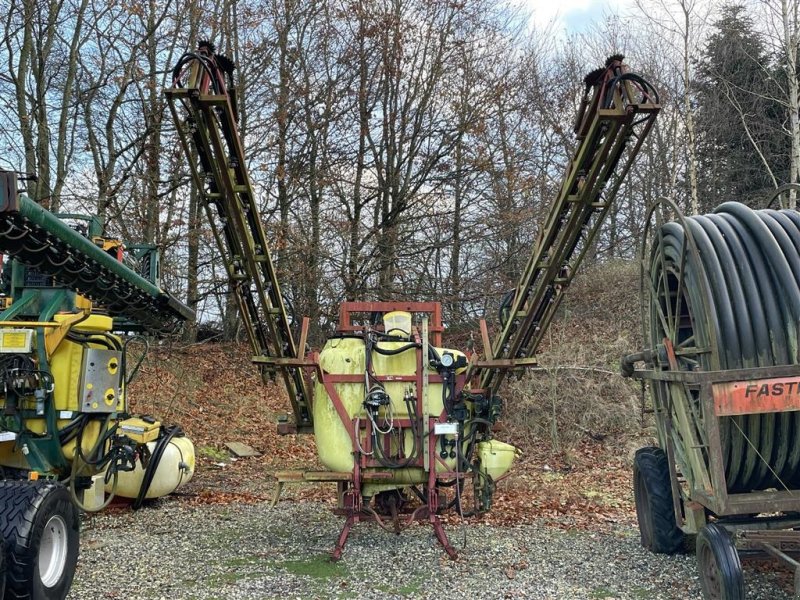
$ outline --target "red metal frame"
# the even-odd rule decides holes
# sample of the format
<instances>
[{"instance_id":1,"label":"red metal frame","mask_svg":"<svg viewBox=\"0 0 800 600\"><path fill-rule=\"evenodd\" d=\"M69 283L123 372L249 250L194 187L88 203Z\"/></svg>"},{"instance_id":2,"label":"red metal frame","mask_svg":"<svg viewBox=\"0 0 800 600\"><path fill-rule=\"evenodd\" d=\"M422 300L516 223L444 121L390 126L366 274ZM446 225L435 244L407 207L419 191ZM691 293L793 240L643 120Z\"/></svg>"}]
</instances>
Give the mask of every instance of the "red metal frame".
<instances>
[{"instance_id":1,"label":"red metal frame","mask_svg":"<svg viewBox=\"0 0 800 600\"><path fill-rule=\"evenodd\" d=\"M403 311L415 314L425 314L430 315L429 330L431 334L431 341L434 346L441 346L443 332L441 303L435 302L379 302L349 301L341 304L337 331L342 333L361 332L366 328L362 325L353 325L352 315L357 314L386 313L394 311ZM373 329L382 331L382 324L378 324Z\"/></svg>"},{"instance_id":2,"label":"red metal frame","mask_svg":"<svg viewBox=\"0 0 800 600\"><path fill-rule=\"evenodd\" d=\"M351 439L353 453L355 457L352 484L342 493L343 504L337 512L345 516L345 521L332 555L333 560L341 558L349 534L355 524L364 521L375 521L383 526L380 516L371 509L362 505L362 487L365 481L394 480L394 472L384 467L376 460L359 451L359 444L367 454L371 451L371 425L367 420L350 418L335 387L335 383L363 383L363 374L328 374L318 367L318 358L313 354L312 359L317 366L318 381L322 384ZM395 520L395 531L399 530L416 520L427 520L433 528L437 538L450 558L456 558L457 553L449 542L437 513L440 505L440 493L436 486L439 479L453 479L457 476L438 455L435 431L436 423L447 421L446 412L436 416L424 415L428 420L428 452L419 455L407 468L427 468L426 503L416 509L404 523ZM403 311L430 316L431 344L441 346L442 323L440 302L346 302L341 305L338 331L342 333L366 332L367 326L353 324L353 314L364 313ZM417 366L415 375L372 375L379 382L415 382L417 389L417 415L423 415L423 370L428 367L420 345L415 349ZM455 381L456 395L462 390L467 381L466 374L458 374ZM395 424L403 432L411 426L411 418L395 419ZM429 373L428 378L429 384L442 384L442 375ZM421 341L417 331L411 333L417 344ZM423 435L421 433L417 443L424 447ZM436 470L439 464L445 466L445 470ZM360 445L362 431L364 435L364 443ZM377 331L383 328L369 326ZM419 432L423 431L421 422Z\"/></svg>"}]
</instances>

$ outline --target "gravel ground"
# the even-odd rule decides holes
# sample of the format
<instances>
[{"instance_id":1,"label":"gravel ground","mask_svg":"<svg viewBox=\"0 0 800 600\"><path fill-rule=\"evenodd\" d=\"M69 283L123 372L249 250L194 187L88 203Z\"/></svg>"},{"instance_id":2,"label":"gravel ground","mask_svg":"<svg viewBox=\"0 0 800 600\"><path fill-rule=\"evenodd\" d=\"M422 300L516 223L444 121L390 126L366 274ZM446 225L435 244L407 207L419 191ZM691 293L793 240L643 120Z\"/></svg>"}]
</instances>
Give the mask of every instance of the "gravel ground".
<instances>
[{"instance_id":1,"label":"gravel ground","mask_svg":"<svg viewBox=\"0 0 800 600\"><path fill-rule=\"evenodd\" d=\"M627 527L607 534L572 531L533 525L513 527L446 525L449 538L461 555L457 561L446 560L429 526L417 525L397 536L366 523L355 526L341 562L332 564L326 559L343 522L325 504L312 502L283 502L270 511L267 504L193 506L180 503L167 503L133 513L128 511L95 515L86 521L82 530L81 553L70 599L120 598L133 599L391 598L443 598L630 599L688 599L701 597L693 555L654 556L638 545L638 532ZM746 563L745 574L751 599L777 599L790 597L781 585L786 575L757 569Z\"/></svg>"}]
</instances>

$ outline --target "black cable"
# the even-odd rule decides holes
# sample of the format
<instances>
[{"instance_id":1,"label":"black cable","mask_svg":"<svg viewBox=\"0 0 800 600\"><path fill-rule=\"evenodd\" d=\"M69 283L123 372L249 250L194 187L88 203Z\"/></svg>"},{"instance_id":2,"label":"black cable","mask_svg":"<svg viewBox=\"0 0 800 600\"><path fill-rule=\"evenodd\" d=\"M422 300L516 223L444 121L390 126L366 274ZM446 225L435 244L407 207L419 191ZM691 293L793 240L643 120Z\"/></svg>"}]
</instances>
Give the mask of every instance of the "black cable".
<instances>
[{"instance_id":1,"label":"black cable","mask_svg":"<svg viewBox=\"0 0 800 600\"><path fill-rule=\"evenodd\" d=\"M146 337L138 334L127 339L123 345L122 351L123 351L121 360L122 366L122 375L125 385L130 384L134 379L148 354L149 348L149 342ZM138 360L133 370L129 376L127 373L127 363L128 345L135 341L142 341L144 345L144 350Z\"/></svg>"}]
</instances>

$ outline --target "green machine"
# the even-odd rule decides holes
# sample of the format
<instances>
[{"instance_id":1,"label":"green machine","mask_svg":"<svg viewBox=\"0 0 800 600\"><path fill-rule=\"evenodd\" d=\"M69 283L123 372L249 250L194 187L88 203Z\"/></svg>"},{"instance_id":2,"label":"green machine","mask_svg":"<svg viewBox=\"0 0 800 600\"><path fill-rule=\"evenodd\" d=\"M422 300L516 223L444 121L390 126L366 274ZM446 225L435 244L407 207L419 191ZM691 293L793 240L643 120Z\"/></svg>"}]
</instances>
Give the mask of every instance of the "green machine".
<instances>
[{"instance_id":1,"label":"green machine","mask_svg":"<svg viewBox=\"0 0 800 600\"><path fill-rule=\"evenodd\" d=\"M128 349L131 338L122 339L120 332L157 333L174 331L193 312L158 285L158 254L150 247L137 247L128 258L120 241L101 236L101 225L96 219L74 215L53 215L20 192L17 173L5 171L0 172L0 251L4 256L0 321L0 524L4 539L0 559L0 596L39 599L62 599L68 594L77 561L79 510L96 510L106 506L115 494L132 498L136 507L146 499L169 493L191 478L194 468L193 446L177 427L166 428L153 419L130 416L125 388L137 366L129 370Z\"/></svg>"}]
</instances>

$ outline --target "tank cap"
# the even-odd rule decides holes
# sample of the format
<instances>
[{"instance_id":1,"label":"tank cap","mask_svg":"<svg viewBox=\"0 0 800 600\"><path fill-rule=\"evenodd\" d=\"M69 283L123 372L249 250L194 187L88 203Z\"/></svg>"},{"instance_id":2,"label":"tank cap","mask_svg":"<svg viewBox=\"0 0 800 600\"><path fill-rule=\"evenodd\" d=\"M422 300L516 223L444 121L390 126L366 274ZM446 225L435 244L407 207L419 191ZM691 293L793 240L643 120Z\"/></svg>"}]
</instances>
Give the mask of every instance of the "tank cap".
<instances>
[{"instance_id":1,"label":"tank cap","mask_svg":"<svg viewBox=\"0 0 800 600\"><path fill-rule=\"evenodd\" d=\"M411 313L404 311L393 311L385 314L383 318L385 334L389 335L393 335L405 337L410 337L411 331L412 316Z\"/></svg>"}]
</instances>

